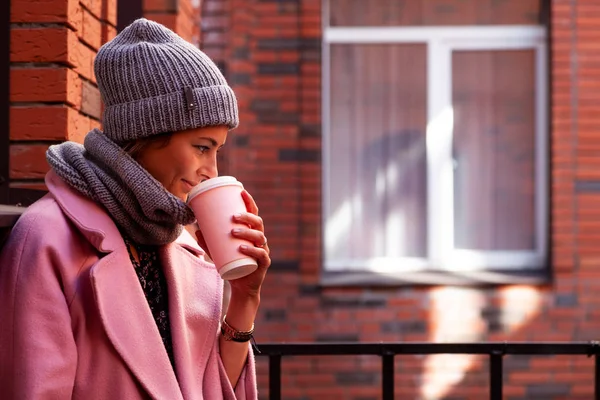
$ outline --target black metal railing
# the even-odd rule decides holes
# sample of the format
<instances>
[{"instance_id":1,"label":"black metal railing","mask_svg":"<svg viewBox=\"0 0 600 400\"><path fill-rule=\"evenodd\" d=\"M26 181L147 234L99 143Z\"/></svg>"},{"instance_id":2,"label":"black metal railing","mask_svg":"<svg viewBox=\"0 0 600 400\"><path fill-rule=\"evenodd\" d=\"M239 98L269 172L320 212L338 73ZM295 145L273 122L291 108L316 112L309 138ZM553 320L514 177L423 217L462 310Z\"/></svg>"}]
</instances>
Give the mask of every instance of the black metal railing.
<instances>
[{"instance_id":1,"label":"black metal railing","mask_svg":"<svg viewBox=\"0 0 600 400\"><path fill-rule=\"evenodd\" d=\"M258 346L261 353L255 355L269 358L269 400L281 400L281 362L283 356L320 356L343 355L373 355L381 357L382 375L382 400L394 400L394 356L399 355L467 354L489 356L489 383L491 400L501 400L503 395L503 356L510 355L578 355L595 357L595 367L594 380L595 388L594 399L600 400L600 342L590 342L566 343L510 343L506 342L496 343L321 343L299 344L262 344Z\"/></svg>"}]
</instances>

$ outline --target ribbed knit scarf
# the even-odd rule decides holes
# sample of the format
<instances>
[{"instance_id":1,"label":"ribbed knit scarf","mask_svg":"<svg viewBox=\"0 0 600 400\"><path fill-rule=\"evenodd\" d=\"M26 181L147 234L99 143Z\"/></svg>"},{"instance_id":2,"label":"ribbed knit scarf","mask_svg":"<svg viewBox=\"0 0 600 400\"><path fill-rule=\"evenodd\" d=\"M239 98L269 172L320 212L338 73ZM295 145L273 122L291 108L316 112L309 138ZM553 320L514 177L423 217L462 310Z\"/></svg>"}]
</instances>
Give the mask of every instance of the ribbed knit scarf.
<instances>
[{"instance_id":1,"label":"ribbed knit scarf","mask_svg":"<svg viewBox=\"0 0 600 400\"><path fill-rule=\"evenodd\" d=\"M162 184L98 129L94 129L86 135L83 146L73 142L66 142L51 146L47 152L47 160L54 171L72 187L105 207L108 212L121 230L137 243L148 245L162 245L173 242L182 231L184 225L192 223L195 219L193 212L184 202L166 190Z\"/></svg>"}]
</instances>

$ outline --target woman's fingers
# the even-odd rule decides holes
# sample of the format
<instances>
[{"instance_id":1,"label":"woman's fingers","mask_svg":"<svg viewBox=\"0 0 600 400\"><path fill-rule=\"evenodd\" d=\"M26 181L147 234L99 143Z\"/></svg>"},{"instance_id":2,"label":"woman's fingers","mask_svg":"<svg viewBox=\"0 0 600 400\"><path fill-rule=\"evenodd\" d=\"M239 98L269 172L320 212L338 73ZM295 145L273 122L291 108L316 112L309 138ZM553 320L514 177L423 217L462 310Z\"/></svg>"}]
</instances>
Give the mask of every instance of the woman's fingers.
<instances>
[{"instance_id":1,"label":"woman's fingers","mask_svg":"<svg viewBox=\"0 0 600 400\"><path fill-rule=\"evenodd\" d=\"M243 190L242 193L242 197L246 206L247 211L251 213L251 214L258 215L258 208L252 196L245 190Z\"/></svg>"},{"instance_id":2,"label":"woman's fingers","mask_svg":"<svg viewBox=\"0 0 600 400\"><path fill-rule=\"evenodd\" d=\"M258 230L252 229L238 228L234 228L231 232L233 236L237 238L246 240L255 247L262 248L266 246L267 240L263 232Z\"/></svg>"},{"instance_id":3,"label":"woman's fingers","mask_svg":"<svg viewBox=\"0 0 600 400\"><path fill-rule=\"evenodd\" d=\"M233 216L233 221L242 224L249 226L252 229L258 230L264 233L264 223L263 219L259 216L249 212L244 213L240 213Z\"/></svg>"},{"instance_id":4,"label":"woman's fingers","mask_svg":"<svg viewBox=\"0 0 600 400\"><path fill-rule=\"evenodd\" d=\"M264 221L258 214L258 208L253 198L245 189L242 194L248 212L237 214L233 216L233 221L247 226L251 229L236 228L232 230L232 234L236 237L248 240L256 247L265 247L267 243L267 240L264 233Z\"/></svg>"},{"instance_id":5,"label":"woman's fingers","mask_svg":"<svg viewBox=\"0 0 600 400\"><path fill-rule=\"evenodd\" d=\"M270 266L271 262L269 254L268 244L263 247L256 247L249 245L240 245L240 251L245 254L257 260L258 266L267 268Z\"/></svg>"}]
</instances>

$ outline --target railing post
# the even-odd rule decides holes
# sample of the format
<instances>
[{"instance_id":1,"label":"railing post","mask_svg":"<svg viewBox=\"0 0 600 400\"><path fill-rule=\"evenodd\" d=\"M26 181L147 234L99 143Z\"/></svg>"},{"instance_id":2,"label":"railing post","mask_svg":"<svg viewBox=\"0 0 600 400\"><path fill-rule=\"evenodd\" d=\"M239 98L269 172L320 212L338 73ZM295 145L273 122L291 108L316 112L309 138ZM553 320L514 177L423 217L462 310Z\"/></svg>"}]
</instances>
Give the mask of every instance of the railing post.
<instances>
[{"instance_id":1,"label":"railing post","mask_svg":"<svg viewBox=\"0 0 600 400\"><path fill-rule=\"evenodd\" d=\"M490 400L502 400L503 396L503 352L495 350L490 353Z\"/></svg>"},{"instance_id":2,"label":"railing post","mask_svg":"<svg viewBox=\"0 0 600 400\"><path fill-rule=\"evenodd\" d=\"M281 355L269 355L269 400L281 400Z\"/></svg>"},{"instance_id":3,"label":"railing post","mask_svg":"<svg viewBox=\"0 0 600 400\"><path fill-rule=\"evenodd\" d=\"M382 357L382 400L394 400L394 353L384 350Z\"/></svg>"}]
</instances>

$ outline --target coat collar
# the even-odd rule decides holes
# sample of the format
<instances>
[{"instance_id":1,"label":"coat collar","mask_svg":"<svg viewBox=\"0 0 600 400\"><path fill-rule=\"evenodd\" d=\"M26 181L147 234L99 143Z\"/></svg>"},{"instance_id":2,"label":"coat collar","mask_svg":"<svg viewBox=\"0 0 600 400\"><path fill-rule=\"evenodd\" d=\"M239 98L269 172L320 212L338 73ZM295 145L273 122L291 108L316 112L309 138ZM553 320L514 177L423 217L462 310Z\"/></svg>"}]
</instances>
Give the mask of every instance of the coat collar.
<instances>
[{"instance_id":1,"label":"coat collar","mask_svg":"<svg viewBox=\"0 0 600 400\"><path fill-rule=\"evenodd\" d=\"M101 253L109 253L114 251L120 247L124 246L122 236L114 222L105 209L94 201L83 195L72 188L58 176L52 169L46 176L45 181L46 185L64 213L69 218L88 241ZM185 229L175 242L197 256L206 254L199 246L196 241Z\"/></svg>"},{"instance_id":2,"label":"coat collar","mask_svg":"<svg viewBox=\"0 0 600 400\"><path fill-rule=\"evenodd\" d=\"M99 252L106 253L112 252L118 248L124 246L121 235L113 221L104 208L92 200L81 194L70 187L52 170L46 176L45 181L46 185L65 215L69 218L83 235Z\"/></svg>"}]
</instances>

